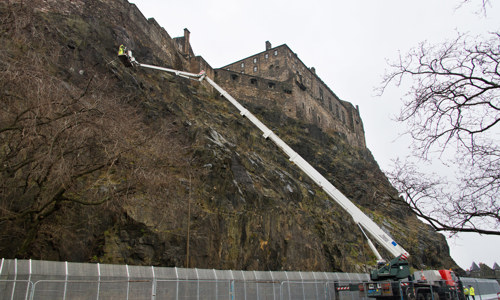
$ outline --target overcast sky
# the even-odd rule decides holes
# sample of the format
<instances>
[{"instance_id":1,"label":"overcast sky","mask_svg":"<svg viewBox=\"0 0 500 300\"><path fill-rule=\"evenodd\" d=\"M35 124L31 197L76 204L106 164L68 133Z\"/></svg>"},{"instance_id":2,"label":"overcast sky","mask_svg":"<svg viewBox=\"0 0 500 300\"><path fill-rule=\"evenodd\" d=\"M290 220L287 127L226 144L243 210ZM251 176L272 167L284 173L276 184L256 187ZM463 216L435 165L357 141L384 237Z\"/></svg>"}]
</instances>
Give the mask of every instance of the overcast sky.
<instances>
[{"instance_id":1,"label":"overcast sky","mask_svg":"<svg viewBox=\"0 0 500 300\"><path fill-rule=\"evenodd\" d=\"M498 3L488 8L486 17L479 13L481 0L475 0L459 8L460 0L422 0L416 1L394 0L350 0L346 1L330 0L256 0L250 1L218 0L165 1L161 0L128 0L136 5L147 18L153 17L173 37L182 36L184 27L191 31L190 41L196 55L202 55L212 67L217 68L265 50L265 41L270 41L274 47L286 43L308 67L315 67L318 75L340 98L359 106L366 134L367 145L383 170L389 170L393 159L409 154L406 138L398 138L402 126L393 121L393 117L400 109L400 98L406 91L392 88L380 97L373 90L380 85L382 76L387 68L387 61L395 60L399 53L403 54L423 41L438 43L456 37L458 33L485 34L491 31L500 31L500 7ZM463 269L469 268L473 261L477 263L483 262L492 267L494 262L500 263L500 237L482 237L472 234L462 234L457 238L448 239L452 256Z\"/></svg>"}]
</instances>

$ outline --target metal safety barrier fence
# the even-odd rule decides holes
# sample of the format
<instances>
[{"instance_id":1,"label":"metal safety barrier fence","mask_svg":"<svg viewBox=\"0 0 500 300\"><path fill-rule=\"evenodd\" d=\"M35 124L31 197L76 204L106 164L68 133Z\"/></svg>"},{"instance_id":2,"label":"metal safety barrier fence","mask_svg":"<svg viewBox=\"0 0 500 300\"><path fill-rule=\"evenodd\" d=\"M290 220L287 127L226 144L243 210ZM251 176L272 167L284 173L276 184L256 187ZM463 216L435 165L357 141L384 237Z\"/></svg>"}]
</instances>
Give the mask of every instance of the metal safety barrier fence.
<instances>
[{"instance_id":1,"label":"metal safety barrier fence","mask_svg":"<svg viewBox=\"0 0 500 300\"><path fill-rule=\"evenodd\" d=\"M355 292L343 291L335 294L335 285L359 282L368 280L368 275L360 273L266 271L253 271L174 268L162 267L60 262L30 260L2 259L0 263L0 299L102 299L246 299L322 299L359 300Z\"/></svg>"},{"instance_id":2,"label":"metal safety barrier fence","mask_svg":"<svg viewBox=\"0 0 500 300\"><path fill-rule=\"evenodd\" d=\"M90 299L94 300L111 299L173 299L177 300L192 299L226 299L230 300L243 299L284 299L303 300L308 299L365 300L358 292L349 290L348 284L369 281L369 275L364 273L264 271L255 271L173 268L162 267L60 262L30 260L0 259L0 299L14 300L73 299ZM500 287L495 280L468 278L460 278L465 286L472 285L476 291L476 300L496 300Z\"/></svg>"},{"instance_id":3,"label":"metal safety barrier fence","mask_svg":"<svg viewBox=\"0 0 500 300\"><path fill-rule=\"evenodd\" d=\"M357 300L355 293L343 292L343 295L335 292L336 282L271 281L208 280L179 280L142 280L138 281L126 280L107 280L103 281L91 280L39 280L35 282L23 280L0 280L0 291L1 299L23 299L27 300L52 299L93 299L97 300L110 299L176 299L220 299L224 300L245 299L288 299L293 300L320 299Z\"/></svg>"},{"instance_id":4,"label":"metal safety barrier fence","mask_svg":"<svg viewBox=\"0 0 500 300\"><path fill-rule=\"evenodd\" d=\"M350 300L365 299L358 296L356 292L340 291L339 287L346 283L318 281L314 282L302 281L254 281L232 280L185 280L181 279L163 280L151 280L39 280L34 282L26 280L0 280L0 299L22 299L26 300L45 299L94 299L98 300L107 299L197 299L220 299L224 300L245 299L291 299L295 300L318 299ZM477 300L497 299L495 294L477 294ZM474 279L467 282L483 282Z\"/></svg>"}]
</instances>

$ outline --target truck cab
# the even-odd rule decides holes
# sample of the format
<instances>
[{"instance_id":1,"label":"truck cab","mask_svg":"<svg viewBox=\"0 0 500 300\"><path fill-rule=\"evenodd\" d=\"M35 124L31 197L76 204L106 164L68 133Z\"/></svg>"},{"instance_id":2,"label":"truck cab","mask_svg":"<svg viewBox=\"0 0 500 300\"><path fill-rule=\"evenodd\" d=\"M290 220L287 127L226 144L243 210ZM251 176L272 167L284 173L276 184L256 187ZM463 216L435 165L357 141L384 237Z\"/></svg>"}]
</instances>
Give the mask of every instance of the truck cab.
<instances>
[{"instance_id":1,"label":"truck cab","mask_svg":"<svg viewBox=\"0 0 500 300\"><path fill-rule=\"evenodd\" d=\"M396 280L378 281L361 283L356 285L351 284L351 291L358 290L361 296L380 299L409 300L464 300L463 292L463 288L454 272L450 270L425 270L417 271L409 278L400 281Z\"/></svg>"}]
</instances>

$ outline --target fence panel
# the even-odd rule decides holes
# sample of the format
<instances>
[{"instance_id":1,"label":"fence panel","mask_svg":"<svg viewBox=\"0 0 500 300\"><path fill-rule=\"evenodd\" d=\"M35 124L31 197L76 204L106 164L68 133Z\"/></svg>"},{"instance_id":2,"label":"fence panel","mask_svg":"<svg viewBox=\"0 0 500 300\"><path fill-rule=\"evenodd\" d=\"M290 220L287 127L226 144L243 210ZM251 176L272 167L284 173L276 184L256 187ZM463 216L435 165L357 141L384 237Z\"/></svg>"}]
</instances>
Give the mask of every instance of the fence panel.
<instances>
[{"instance_id":1,"label":"fence panel","mask_svg":"<svg viewBox=\"0 0 500 300\"><path fill-rule=\"evenodd\" d=\"M27 280L0 280L0 299L29 299L29 295L32 289L32 283Z\"/></svg>"},{"instance_id":2,"label":"fence panel","mask_svg":"<svg viewBox=\"0 0 500 300\"><path fill-rule=\"evenodd\" d=\"M172 280L157 280L156 283L156 299L179 299L178 296L179 295L178 290L179 283L178 280L174 279Z\"/></svg>"}]
</instances>

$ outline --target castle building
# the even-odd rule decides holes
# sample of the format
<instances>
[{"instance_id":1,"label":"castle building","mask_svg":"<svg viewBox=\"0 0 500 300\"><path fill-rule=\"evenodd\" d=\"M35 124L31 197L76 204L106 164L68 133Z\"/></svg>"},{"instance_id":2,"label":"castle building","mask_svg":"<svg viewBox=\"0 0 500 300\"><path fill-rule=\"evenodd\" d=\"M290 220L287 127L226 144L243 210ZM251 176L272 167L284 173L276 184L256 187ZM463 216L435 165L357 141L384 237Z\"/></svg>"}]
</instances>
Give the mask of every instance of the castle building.
<instances>
[{"instance_id":1,"label":"castle building","mask_svg":"<svg viewBox=\"0 0 500 300\"><path fill-rule=\"evenodd\" d=\"M174 43L179 51L189 63L188 70L196 74L203 70L230 94L238 100L280 110L287 116L315 125L327 133L343 135L349 144L361 148L366 148L365 134L358 106L354 106L349 102L341 100L321 79L316 73L314 68L307 67L289 47L285 44L273 48L270 42L266 41L264 51L214 70L201 56L195 56L190 44L190 33L188 29L184 29L184 36L173 38Z\"/></svg>"},{"instance_id":2,"label":"castle building","mask_svg":"<svg viewBox=\"0 0 500 300\"><path fill-rule=\"evenodd\" d=\"M366 147L364 130L358 107L354 107L351 103L340 99L321 79L316 73L314 68L308 68L286 44L274 47L267 40L265 51L258 53L215 70L215 81L237 99L263 106L279 108L289 117L302 120L315 125L326 132L344 135L349 144L362 148Z\"/></svg>"}]
</instances>

